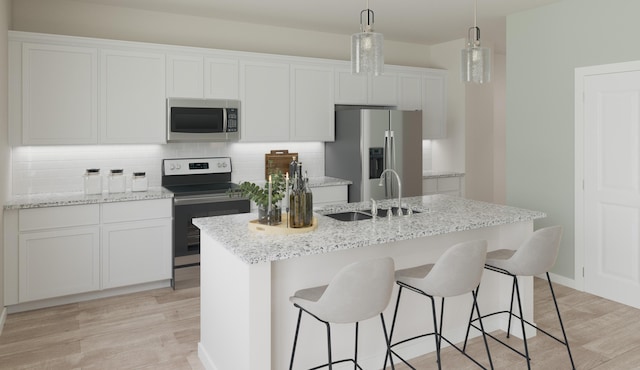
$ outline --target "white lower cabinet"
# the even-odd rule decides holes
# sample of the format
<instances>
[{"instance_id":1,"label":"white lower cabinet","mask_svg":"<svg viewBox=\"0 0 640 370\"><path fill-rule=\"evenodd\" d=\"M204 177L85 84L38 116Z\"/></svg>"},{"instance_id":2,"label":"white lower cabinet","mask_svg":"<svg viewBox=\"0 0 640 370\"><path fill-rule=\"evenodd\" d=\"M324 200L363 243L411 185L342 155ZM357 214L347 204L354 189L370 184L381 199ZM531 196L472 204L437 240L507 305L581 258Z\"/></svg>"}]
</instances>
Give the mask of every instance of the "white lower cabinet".
<instances>
[{"instance_id":1,"label":"white lower cabinet","mask_svg":"<svg viewBox=\"0 0 640 370\"><path fill-rule=\"evenodd\" d=\"M171 220L160 219L134 222L111 224L103 226L102 231L102 288L112 288L172 278L171 263Z\"/></svg>"},{"instance_id":2,"label":"white lower cabinet","mask_svg":"<svg viewBox=\"0 0 640 370\"><path fill-rule=\"evenodd\" d=\"M459 176L444 176L446 177L423 178L423 195L441 194L445 194L458 196L462 196L462 181L463 177Z\"/></svg>"},{"instance_id":3,"label":"white lower cabinet","mask_svg":"<svg viewBox=\"0 0 640 370\"><path fill-rule=\"evenodd\" d=\"M348 185L333 185L331 186L313 187L312 190L314 207L320 207L328 205L335 204L347 203L348 199Z\"/></svg>"},{"instance_id":4,"label":"white lower cabinet","mask_svg":"<svg viewBox=\"0 0 640 370\"><path fill-rule=\"evenodd\" d=\"M100 288L99 243L99 227L97 226L25 233L20 235L19 240L19 301L24 302L49 298L92 291Z\"/></svg>"},{"instance_id":5,"label":"white lower cabinet","mask_svg":"<svg viewBox=\"0 0 640 370\"><path fill-rule=\"evenodd\" d=\"M148 200L26 209L15 211L5 211L5 262L5 304L10 305L97 291L107 289L172 279L172 199Z\"/></svg>"}]
</instances>

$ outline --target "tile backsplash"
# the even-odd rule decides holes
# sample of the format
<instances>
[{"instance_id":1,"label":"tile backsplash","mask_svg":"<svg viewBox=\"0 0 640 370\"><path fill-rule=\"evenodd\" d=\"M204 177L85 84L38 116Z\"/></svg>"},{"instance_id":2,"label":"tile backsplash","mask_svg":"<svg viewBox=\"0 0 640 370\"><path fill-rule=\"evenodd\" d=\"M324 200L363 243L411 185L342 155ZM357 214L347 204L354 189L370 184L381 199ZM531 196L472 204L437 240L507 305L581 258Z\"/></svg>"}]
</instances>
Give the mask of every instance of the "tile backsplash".
<instances>
[{"instance_id":1,"label":"tile backsplash","mask_svg":"<svg viewBox=\"0 0 640 370\"><path fill-rule=\"evenodd\" d=\"M146 172L150 187L158 187L161 183L161 159L177 158L228 156L232 158L233 173L231 178L233 182L262 180L264 175L264 155L272 150L287 150L298 153L304 169L313 177L324 176L324 144L320 142L290 142L286 143L174 143L163 145L99 145L77 146L51 146L13 147L12 152L12 195L47 193L83 192L83 176L87 168L100 168L105 181L103 189L107 189L106 184L106 177L110 169L123 169L127 179L126 189L131 189L131 173L136 172ZM431 170L432 152L430 141L423 141L423 171Z\"/></svg>"},{"instance_id":2,"label":"tile backsplash","mask_svg":"<svg viewBox=\"0 0 640 370\"><path fill-rule=\"evenodd\" d=\"M232 181L237 182L248 180L261 180L264 176L264 155L272 150L287 150L298 153L304 169L313 177L324 176L324 144L319 142L295 143L174 143L163 145L114 145L13 147L12 152L12 195L44 193L77 192L83 191L83 176L87 168L100 168L103 175L108 174L110 169L123 169L127 179L127 189L131 188L131 173L136 172L146 172L150 188L160 186L161 182L161 168L162 158L177 158L231 156L233 165Z\"/></svg>"}]
</instances>

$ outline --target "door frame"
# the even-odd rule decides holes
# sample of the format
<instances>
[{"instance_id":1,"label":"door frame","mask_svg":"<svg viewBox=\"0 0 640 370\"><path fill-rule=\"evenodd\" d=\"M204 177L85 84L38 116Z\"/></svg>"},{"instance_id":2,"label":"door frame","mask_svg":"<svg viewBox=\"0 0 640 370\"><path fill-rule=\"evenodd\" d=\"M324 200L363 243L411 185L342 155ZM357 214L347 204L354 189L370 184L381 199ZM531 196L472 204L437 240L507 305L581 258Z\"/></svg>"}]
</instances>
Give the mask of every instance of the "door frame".
<instances>
[{"instance_id":1,"label":"door frame","mask_svg":"<svg viewBox=\"0 0 640 370\"><path fill-rule=\"evenodd\" d=\"M574 166L574 196L575 200L574 221L575 226L574 233L574 254L575 258L574 277L575 288L582 291L585 291L584 280L585 250L584 239L585 228L584 223L584 106L584 79L589 76L616 73L636 71L640 71L640 61L625 62L575 68L574 113L575 117L574 138L574 159L575 157Z\"/></svg>"}]
</instances>

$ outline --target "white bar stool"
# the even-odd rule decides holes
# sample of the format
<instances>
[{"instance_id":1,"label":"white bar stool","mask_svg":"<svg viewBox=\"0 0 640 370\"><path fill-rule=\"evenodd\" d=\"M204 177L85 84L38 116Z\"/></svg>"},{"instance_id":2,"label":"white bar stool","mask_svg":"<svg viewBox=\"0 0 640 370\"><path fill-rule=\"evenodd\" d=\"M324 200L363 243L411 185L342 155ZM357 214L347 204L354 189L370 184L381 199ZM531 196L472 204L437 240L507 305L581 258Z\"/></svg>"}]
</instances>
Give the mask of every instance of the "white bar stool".
<instances>
[{"instance_id":1,"label":"white bar stool","mask_svg":"<svg viewBox=\"0 0 640 370\"><path fill-rule=\"evenodd\" d=\"M388 305L393 287L394 277L394 260L387 257L377 259L355 262L343 268L336 274L328 285L299 290L289 299L299 311L290 364L289 370L293 369L293 365L301 319L303 311L326 325L328 349L328 363L312 368L317 369L324 367L332 368L334 364L345 362L353 362L355 367L361 369L357 362L358 340L358 322L380 315L388 357L389 343L384 319L382 312ZM336 361L332 361L330 323L355 323L355 353L353 358Z\"/></svg>"},{"instance_id":2,"label":"white bar stool","mask_svg":"<svg viewBox=\"0 0 640 370\"><path fill-rule=\"evenodd\" d=\"M509 311L501 311L488 314L483 317L508 313L509 317L507 333L507 339L510 335L511 318L515 317L520 320L525 353L519 351L489 333L490 337L526 358L528 369L532 369L525 330L525 324L535 328L546 335L564 345L567 349L572 368L575 370L575 366L558 306L548 271L555 263L558 254L562 230L562 226L554 226L538 230L516 250L501 249L489 252L487 256L485 268L489 270L504 274L512 277L513 281L510 305ZM517 276L536 276L546 274L549 286L564 339L562 340L529 322L523 317L520 293ZM519 316L513 313L514 296L517 297ZM470 320L469 327L473 326L472 321Z\"/></svg>"},{"instance_id":3,"label":"white bar stool","mask_svg":"<svg viewBox=\"0 0 640 370\"><path fill-rule=\"evenodd\" d=\"M402 291L406 288L411 291L430 298L432 311L434 332L415 336L390 345L389 359L394 355L412 369L416 369L393 350L394 346L434 334L436 349L438 368L441 369L441 362L440 353L442 340L444 340L480 367L486 369L483 365L473 358L442 335L442 328L445 298L457 296L468 293L472 293L473 299L472 310L476 310L478 317L481 317L476 298L477 289L481 279L487 251L487 240L466 242L457 244L445 251L435 264L429 264L396 271L395 276L399 288L389 340L390 344L392 338ZM493 364L481 320L479 320L481 333L482 332L490 366L493 370ZM438 325L435 301L435 297L441 297L440 318Z\"/></svg>"}]
</instances>

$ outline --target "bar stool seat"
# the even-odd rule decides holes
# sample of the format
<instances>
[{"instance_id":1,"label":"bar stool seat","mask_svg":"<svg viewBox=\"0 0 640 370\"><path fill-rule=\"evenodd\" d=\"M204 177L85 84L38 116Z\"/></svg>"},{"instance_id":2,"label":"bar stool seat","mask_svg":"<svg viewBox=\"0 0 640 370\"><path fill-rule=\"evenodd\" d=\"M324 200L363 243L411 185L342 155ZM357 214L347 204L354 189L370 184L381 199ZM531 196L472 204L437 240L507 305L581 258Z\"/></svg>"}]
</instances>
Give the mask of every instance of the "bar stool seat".
<instances>
[{"instance_id":1,"label":"bar stool seat","mask_svg":"<svg viewBox=\"0 0 640 370\"><path fill-rule=\"evenodd\" d=\"M303 311L326 325L328 356L328 362L313 368L314 369L325 367L332 369L333 365L344 362L352 362L356 368L361 369L357 362L358 340L358 330L359 322L379 315L381 320L388 357L388 340L385 322L382 313L389 303L394 281L394 263L392 258L382 258L355 262L343 268L336 274L328 285L302 289L294 293L290 300L299 311L289 370L293 369L293 365L302 315ZM332 359L330 323L355 323L355 357L336 361Z\"/></svg>"},{"instance_id":2,"label":"bar stool seat","mask_svg":"<svg viewBox=\"0 0 640 370\"><path fill-rule=\"evenodd\" d=\"M389 336L389 342L391 343L397 318L398 309L402 292L405 288L413 292L430 298L433 320L433 332L422 334L391 344L388 358L392 360L394 355L411 368L416 369L393 350L394 346L434 334L438 367L441 368L441 361L440 354L442 339L483 369L485 367L449 340L443 336L443 319L445 298L471 293L473 297L472 310L476 310L478 317L481 317L476 298L477 289L481 279L487 251L487 242L483 240L456 244L443 253L441 257L433 264L422 265L396 271L395 276L399 288L391 330ZM435 301L434 297L441 297L440 320L437 319ZM484 338L486 352L489 360L490 367L493 368L491 356L486 338ZM482 333L484 337L484 329L480 328ZM480 318L479 322L482 328L482 322ZM386 368L386 360L383 368Z\"/></svg>"},{"instance_id":3,"label":"bar stool seat","mask_svg":"<svg viewBox=\"0 0 640 370\"><path fill-rule=\"evenodd\" d=\"M531 369L531 361L525 328L525 324L536 329L565 346L568 353L572 368L575 369L574 362L548 271L555 263L558 254L562 232L562 226L553 226L537 230L516 250L502 249L489 252L486 259L485 269L507 275L513 278L510 306L508 311L500 311L484 315L487 317L499 314L509 314L507 333L507 339L510 335L511 322L512 316L520 320L523 339L524 353L514 348L498 338L490 334L487 335L517 353L526 358L528 369ZM517 276L535 276L546 274L547 279L564 339L562 340L524 319ZM513 312L514 297L518 301L519 315ZM468 329L473 325L474 320L470 320Z\"/></svg>"}]
</instances>

